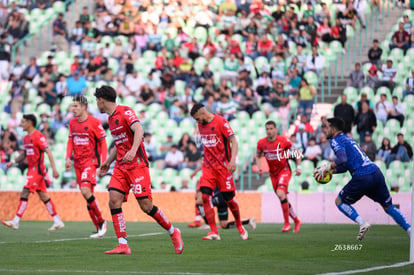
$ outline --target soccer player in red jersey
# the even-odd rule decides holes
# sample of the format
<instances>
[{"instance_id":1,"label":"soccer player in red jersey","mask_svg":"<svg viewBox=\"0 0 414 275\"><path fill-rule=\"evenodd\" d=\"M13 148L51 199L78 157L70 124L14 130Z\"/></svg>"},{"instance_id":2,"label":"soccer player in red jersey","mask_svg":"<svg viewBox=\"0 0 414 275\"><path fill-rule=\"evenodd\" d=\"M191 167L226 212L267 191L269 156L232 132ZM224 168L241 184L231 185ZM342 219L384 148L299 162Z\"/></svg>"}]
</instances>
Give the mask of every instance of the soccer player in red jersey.
<instances>
[{"instance_id":1,"label":"soccer player in red jersey","mask_svg":"<svg viewBox=\"0 0 414 275\"><path fill-rule=\"evenodd\" d=\"M287 198L289 182L291 178L292 172L288 163L288 159L294 151L290 152L289 150L292 146L291 141L284 137L276 135L277 131L276 124L274 121L269 121L265 123L267 137L259 140L257 144L257 149L256 160L258 167L258 172L260 176L263 173L260 162L260 158L264 156L269 166L270 177L272 182L273 188L279 199L280 200L284 219L284 225L281 232L287 232L291 230L291 227L289 221L289 215L295 222L294 233L298 233L300 231L301 221L296 215L292 207ZM300 175L301 171L300 167L301 163L301 159L297 156L296 160L297 166L296 172L295 170L296 175Z\"/></svg>"},{"instance_id":2,"label":"soccer player in red jersey","mask_svg":"<svg viewBox=\"0 0 414 275\"><path fill-rule=\"evenodd\" d=\"M45 179L47 176L46 168L44 164L44 152L48 155L52 169L54 178L57 179L59 174L56 168L53 156L51 151L48 147L47 141L40 131L36 130L37 118L32 114L23 114L22 126L23 130L27 132L23 142L24 151L13 161L6 164L7 169L17 162L22 162L26 157L28 168L26 182L20 195L20 202L17 209L16 214L13 220L6 221L2 221L2 224L13 229L18 229L20 220L24 213L27 207L29 194L36 191L40 199L44 202L49 214L53 217L54 223L48 230L56 230L64 227L64 224L57 214L53 203L50 198L47 192Z\"/></svg>"},{"instance_id":3,"label":"soccer player in red jersey","mask_svg":"<svg viewBox=\"0 0 414 275\"><path fill-rule=\"evenodd\" d=\"M207 111L203 104L197 103L192 107L191 114L193 118L197 121L204 153L202 169L202 175L200 179L200 190L202 193L203 204L205 215L211 230L208 235L202 238L204 240L220 240L215 219L215 214L213 209L212 200L213 190L218 187L229 207L235 219L236 226L243 240L248 240L248 233L243 226L240 216L239 206L235 196L235 187L232 174L236 169L236 157L238 150L238 144L233 131L230 126L227 120L220 116Z\"/></svg>"},{"instance_id":4,"label":"soccer player in red jersey","mask_svg":"<svg viewBox=\"0 0 414 275\"><path fill-rule=\"evenodd\" d=\"M71 157L73 153L75 171L80 190L87 203L87 208L92 221L96 228L97 233L90 235L91 238L103 237L107 231L106 224L103 218L97 202L93 194L94 188L96 185L96 170L102 162L106 160L107 153L106 134L99 120L92 116L88 115L87 110L88 102L84 96L75 96L73 99L73 107L74 117L69 123L69 138L67 143L66 160L66 169L72 169L72 164Z\"/></svg>"},{"instance_id":5,"label":"soccer player in red jersey","mask_svg":"<svg viewBox=\"0 0 414 275\"><path fill-rule=\"evenodd\" d=\"M126 227L124 216L122 212L122 203L127 200L130 189L135 196L141 209L147 214L157 221L158 224L168 231L172 240L176 254L182 254L184 247L180 230L172 225L162 210L153 204L151 193L151 182L149 172L149 165L143 143L143 130L135 113L131 108L126 106L116 105L116 92L112 87L104 86L96 89L95 95L99 112L109 114L108 121L110 130L115 144L116 150L111 150L107 159L101 166L99 173L101 176L106 174L111 163L116 160L115 166L113 172L108 188L110 197L109 204L115 231L119 244L112 250L106 251L105 254L130 254L131 252L127 242Z\"/></svg>"}]
</instances>

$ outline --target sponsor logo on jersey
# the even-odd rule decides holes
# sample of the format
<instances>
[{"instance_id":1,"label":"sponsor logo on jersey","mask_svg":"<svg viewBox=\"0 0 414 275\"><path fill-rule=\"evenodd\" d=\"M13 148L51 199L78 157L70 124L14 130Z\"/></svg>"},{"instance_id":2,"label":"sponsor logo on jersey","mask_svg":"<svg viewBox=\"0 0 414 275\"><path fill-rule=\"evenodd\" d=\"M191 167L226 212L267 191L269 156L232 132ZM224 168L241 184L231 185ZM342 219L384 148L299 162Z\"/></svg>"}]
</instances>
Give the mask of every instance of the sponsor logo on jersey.
<instances>
[{"instance_id":1,"label":"sponsor logo on jersey","mask_svg":"<svg viewBox=\"0 0 414 275\"><path fill-rule=\"evenodd\" d=\"M200 140L202 144L206 147L215 147L222 142L219 137L218 138L216 134L209 134L205 135L200 135Z\"/></svg>"},{"instance_id":2,"label":"sponsor logo on jersey","mask_svg":"<svg viewBox=\"0 0 414 275\"><path fill-rule=\"evenodd\" d=\"M89 145L89 138L85 137L86 138L80 138L82 137L75 136L73 139L75 145Z\"/></svg>"}]
</instances>

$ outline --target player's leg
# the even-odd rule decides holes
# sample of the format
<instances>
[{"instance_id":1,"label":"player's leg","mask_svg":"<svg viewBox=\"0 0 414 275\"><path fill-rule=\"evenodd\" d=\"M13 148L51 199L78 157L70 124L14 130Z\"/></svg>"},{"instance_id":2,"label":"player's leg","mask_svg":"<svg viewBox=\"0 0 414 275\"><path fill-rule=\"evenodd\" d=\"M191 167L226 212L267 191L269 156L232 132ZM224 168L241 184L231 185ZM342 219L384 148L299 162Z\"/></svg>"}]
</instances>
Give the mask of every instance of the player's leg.
<instances>
[{"instance_id":1,"label":"player's leg","mask_svg":"<svg viewBox=\"0 0 414 275\"><path fill-rule=\"evenodd\" d=\"M97 234L93 234L89 237L95 238L104 236L107 230L107 226L105 221L103 218L98 204L93 193L94 187L96 184L96 167L94 166L83 169L81 176L81 181L79 184L81 193L87 202L87 206L88 212L97 230Z\"/></svg>"},{"instance_id":2,"label":"player's leg","mask_svg":"<svg viewBox=\"0 0 414 275\"><path fill-rule=\"evenodd\" d=\"M215 219L215 214L212 201L213 190L216 186L217 179L215 171L211 169L207 169L203 168L202 171L202 175L200 179L200 190L202 194L203 210L204 208L205 217L209 226L211 231L206 236L201 239L205 240L220 240L220 236L219 236Z\"/></svg>"},{"instance_id":3,"label":"player's leg","mask_svg":"<svg viewBox=\"0 0 414 275\"><path fill-rule=\"evenodd\" d=\"M85 182L81 177L87 174L83 174L83 169L75 167L75 172L77 181L81 191L82 196L87 200L90 196L91 191L86 190L82 191L82 183L86 183ZM99 229L97 218L94 212L90 207L88 203L87 204L87 210L90 217L96 229L97 232Z\"/></svg>"},{"instance_id":4,"label":"player's leg","mask_svg":"<svg viewBox=\"0 0 414 275\"><path fill-rule=\"evenodd\" d=\"M169 220L162 210L162 209L154 205L152 201L151 190L151 181L148 167L129 171L128 175L128 179L131 190L134 194L137 200L140 207L146 214L150 216L162 227L169 232L172 241L175 249L176 254L181 254L184 248L184 244L181 237L181 233L179 229L174 227Z\"/></svg>"},{"instance_id":5,"label":"player's leg","mask_svg":"<svg viewBox=\"0 0 414 275\"><path fill-rule=\"evenodd\" d=\"M401 212L401 211L392 204L392 199L385 182L385 178L379 169L374 175L374 181L376 185L372 192L366 195L373 200L381 204L387 214L393 218L395 222L409 234L410 234L411 230L411 226L408 222L406 218Z\"/></svg>"},{"instance_id":6,"label":"player's leg","mask_svg":"<svg viewBox=\"0 0 414 275\"><path fill-rule=\"evenodd\" d=\"M47 210L52 217L54 221L53 225L48 229L51 231L63 228L64 226L64 224L57 213L53 202L46 191L46 189L43 190L37 190L37 193L39 197L43 202L45 205L47 209Z\"/></svg>"},{"instance_id":7,"label":"player's leg","mask_svg":"<svg viewBox=\"0 0 414 275\"><path fill-rule=\"evenodd\" d=\"M113 223L114 230L118 240L118 245L111 250L105 252L105 254L131 254L131 251L128 245L126 230L126 225L124 216L122 210L122 203L127 200L128 194L130 187L125 177L125 172L118 168L114 168L112 176L108 187L109 193L109 206Z\"/></svg>"},{"instance_id":8,"label":"player's leg","mask_svg":"<svg viewBox=\"0 0 414 275\"><path fill-rule=\"evenodd\" d=\"M2 224L6 226L17 230L19 228L19 224L20 220L24 213L27 207L28 202L28 198L30 193L29 189L25 187L21 192L20 195L20 199L19 204L17 208L15 216L13 219L13 220L2 221Z\"/></svg>"},{"instance_id":9,"label":"player's leg","mask_svg":"<svg viewBox=\"0 0 414 275\"><path fill-rule=\"evenodd\" d=\"M248 233L246 229L244 228L241 220L240 215L239 205L235 197L235 192L234 190L232 191L221 192L223 196L223 197L231 211L234 217L235 221L236 228L237 228L239 232L241 237L244 241L248 239ZM234 187L234 182L233 185Z\"/></svg>"},{"instance_id":10,"label":"player's leg","mask_svg":"<svg viewBox=\"0 0 414 275\"><path fill-rule=\"evenodd\" d=\"M205 218L204 209L203 210L202 199L202 195L200 190L198 189L197 188L195 195L195 219L193 223L187 225L190 227L200 227L202 224L202 218L206 219Z\"/></svg>"},{"instance_id":11,"label":"player's leg","mask_svg":"<svg viewBox=\"0 0 414 275\"><path fill-rule=\"evenodd\" d=\"M361 183L365 182L369 182L370 178L366 176L359 177L353 177L349 183L345 185L343 189L340 192L335 200L335 203L340 212L341 212L350 219L357 223L361 227L357 236L357 240L362 240L370 228L370 224L365 221L358 213L352 205L356 202L361 199L365 192L365 191L362 187Z\"/></svg>"}]
</instances>

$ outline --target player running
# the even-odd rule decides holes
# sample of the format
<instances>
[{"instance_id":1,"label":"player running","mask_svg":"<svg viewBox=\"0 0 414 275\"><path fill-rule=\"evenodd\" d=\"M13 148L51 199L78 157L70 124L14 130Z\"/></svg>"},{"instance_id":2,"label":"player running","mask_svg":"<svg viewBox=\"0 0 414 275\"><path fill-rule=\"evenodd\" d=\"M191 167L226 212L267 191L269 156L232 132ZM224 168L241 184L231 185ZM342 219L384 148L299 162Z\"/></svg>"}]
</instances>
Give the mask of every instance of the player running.
<instances>
[{"instance_id":1,"label":"player running","mask_svg":"<svg viewBox=\"0 0 414 275\"><path fill-rule=\"evenodd\" d=\"M76 176L81 193L87 202L87 209L92 221L96 228L97 233L90 235L91 238L103 237L107 230L107 225L103 218L97 202L93 194L96 183L96 170L102 162L106 160L107 154L106 134L99 120L92 116L88 115L87 110L88 104L87 99L83 96L77 96L73 98L73 107L74 117L69 123L69 138L67 143L66 160L66 169L72 169L72 164L71 157L73 152L74 165Z\"/></svg>"},{"instance_id":2,"label":"player running","mask_svg":"<svg viewBox=\"0 0 414 275\"><path fill-rule=\"evenodd\" d=\"M289 232L291 228L289 221L289 215L295 222L294 233L299 233L302 222L296 215L291 205L288 201L288 187L292 172L288 160L289 156L291 155L289 151L293 144L285 137L276 135L277 131L276 124L274 121L269 121L265 123L267 137L259 140L257 144L256 162L258 167L258 174L262 175L261 163L260 159L263 155L265 157L269 167L270 177L273 187L273 188L281 203L284 221L284 225L281 232ZM301 173L301 158L296 158L297 169L294 172L298 177Z\"/></svg>"},{"instance_id":3,"label":"player running","mask_svg":"<svg viewBox=\"0 0 414 275\"><path fill-rule=\"evenodd\" d=\"M20 195L20 202L17 209L16 214L13 220L6 221L2 221L2 224L13 229L18 229L20 220L24 213L27 207L29 194L36 191L39 197L44 203L49 213L52 217L54 221L53 225L48 230L56 230L64 227L64 224L58 216L53 203L50 198L47 192L45 178L47 178L46 168L44 164L44 153L47 153L52 169L54 178L57 179L59 174L56 168L53 156L51 151L48 147L47 141L43 134L35 128L37 123L36 115L30 114L23 115L22 126L23 130L27 132L27 134L24 138L23 143L24 151L13 161L6 164L7 169L17 162L18 163L22 161L26 158L28 166L26 182Z\"/></svg>"},{"instance_id":4,"label":"player running","mask_svg":"<svg viewBox=\"0 0 414 275\"><path fill-rule=\"evenodd\" d=\"M132 254L127 242L126 227L124 216L122 212L122 203L127 200L130 189L135 196L141 209L147 214L157 221L158 224L168 231L172 240L176 254L182 254L184 247L180 230L172 225L162 210L153 204L151 194L151 182L149 172L148 161L143 143L143 129L134 111L130 108L126 106L116 105L116 92L111 86L103 86L96 89L95 94L99 111L109 115L108 119L109 127L117 150L111 151L107 159L101 166L99 174L102 176L106 174L112 162L116 159L115 165L108 189L110 198L109 205L116 235L118 239L119 243L113 250L106 251L105 254Z\"/></svg>"},{"instance_id":5,"label":"player running","mask_svg":"<svg viewBox=\"0 0 414 275\"><path fill-rule=\"evenodd\" d=\"M202 169L202 175L200 181L200 187L205 215L211 230L208 235L202 238L204 240L220 240L215 219L215 213L211 202L213 190L218 187L231 211L235 219L236 226L243 240L248 240L248 233L243 226L240 217L239 205L235 198L235 187L232 174L236 169L236 157L238 149L238 144L233 131L230 126L227 120L220 116L211 113L205 108L203 104L197 103L192 107L191 114L193 118L197 121L200 135L203 145L204 155Z\"/></svg>"},{"instance_id":6,"label":"player running","mask_svg":"<svg viewBox=\"0 0 414 275\"><path fill-rule=\"evenodd\" d=\"M326 125L327 137L330 141L330 144L336 156L335 162L325 164L315 169L315 178L318 180L322 179L328 172L339 173L343 173L349 171L353 178L343 187L335 201L338 208L342 213L361 226L356 240L362 240L370 228L371 225L363 219L351 205L360 200L364 195L377 202L384 208L385 212L389 215L410 235L411 227L403 215L392 203L392 199L386 185L384 177L381 171L367 156L356 142L343 133L344 125L344 121L338 118L329 118Z\"/></svg>"}]
</instances>

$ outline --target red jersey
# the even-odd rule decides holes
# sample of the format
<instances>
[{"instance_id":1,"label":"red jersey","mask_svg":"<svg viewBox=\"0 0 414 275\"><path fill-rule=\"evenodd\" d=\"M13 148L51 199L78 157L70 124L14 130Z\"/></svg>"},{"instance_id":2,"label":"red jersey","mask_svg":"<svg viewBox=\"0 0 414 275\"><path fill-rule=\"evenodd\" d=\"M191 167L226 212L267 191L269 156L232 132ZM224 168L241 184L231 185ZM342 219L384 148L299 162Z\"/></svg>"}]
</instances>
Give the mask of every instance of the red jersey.
<instances>
[{"instance_id":1,"label":"red jersey","mask_svg":"<svg viewBox=\"0 0 414 275\"><path fill-rule=\"evenodd\" d=\"M42 175L45 171L44 158L44 151L48 148L48 144L47 140L43 134L39 131L35 129L31 135L26 135L23 141L23 145L25 152L28 166L28 170L33 169L37 169L38 173Z\"/></svg>"},{"instance_id":2,"label":"red jersey","mask_svg":"<svg viewBox=\"0 0 414 275\"><path fill-rule=\"evenodd\" d=\"M78 118L72 118L69 124L69 138L71 138L73 142L73 152L74 166L79 168L94 165L99 168L101 159L98 150L98 141L104 139L106 136L105 130L103 128L101 122L97 118L88 115L87 119L85 121L79 122Z\"/></svg>"},{"instance_id":3,"label":"red jersey","mask_svg":"<svg viewBox=\"0 0 414 275\"><path fill-rule=\"evenodd\" d=\"M115 167L123 166L121 167L128 170L135 168L148 167L148 161L142 140L137 152L133 161L129 162L123 162L122 160L127 152L132 148L134 137L134 133L132 132L131 127L134 123L139 123L139 119L137 117L135 113L130 107L126 106L118 105L112 115L108 117L108 121L110 130L116 147L117 154Z\"/></svg>"},{"instance_id":4,"label":"red jersey","mask_svg":"<svg viewBox=\"0 0 414 275\"><path fill-rule=\"evenodd\" d=\"M214 115L214 119L209 123L205 125L198 124L200 135L201 141L203 145L204 156L203 165L204 168L217 169L227 169L228 164L231 159L231 151L229 137L233 136L234 133L230 126L229 122L223 117L218 115Z\"/></svg>"},{"instance_id":5,"label":"red jersey","mask_svg":"<svg viewBox=\"0 0 414 275\"><path fill-rule=\"evenodd\" d=\"M271 174L279 173L281 170L285 170L290 169L288 162L290 155L289 149L293 146L290 140L284 137L280 136L276 136L276 140L272 142L268 141L267 137L259 140L257 144L257 153L263 154L266 159L269 166L269 170Z\"/></svg>"}]
</instances>

